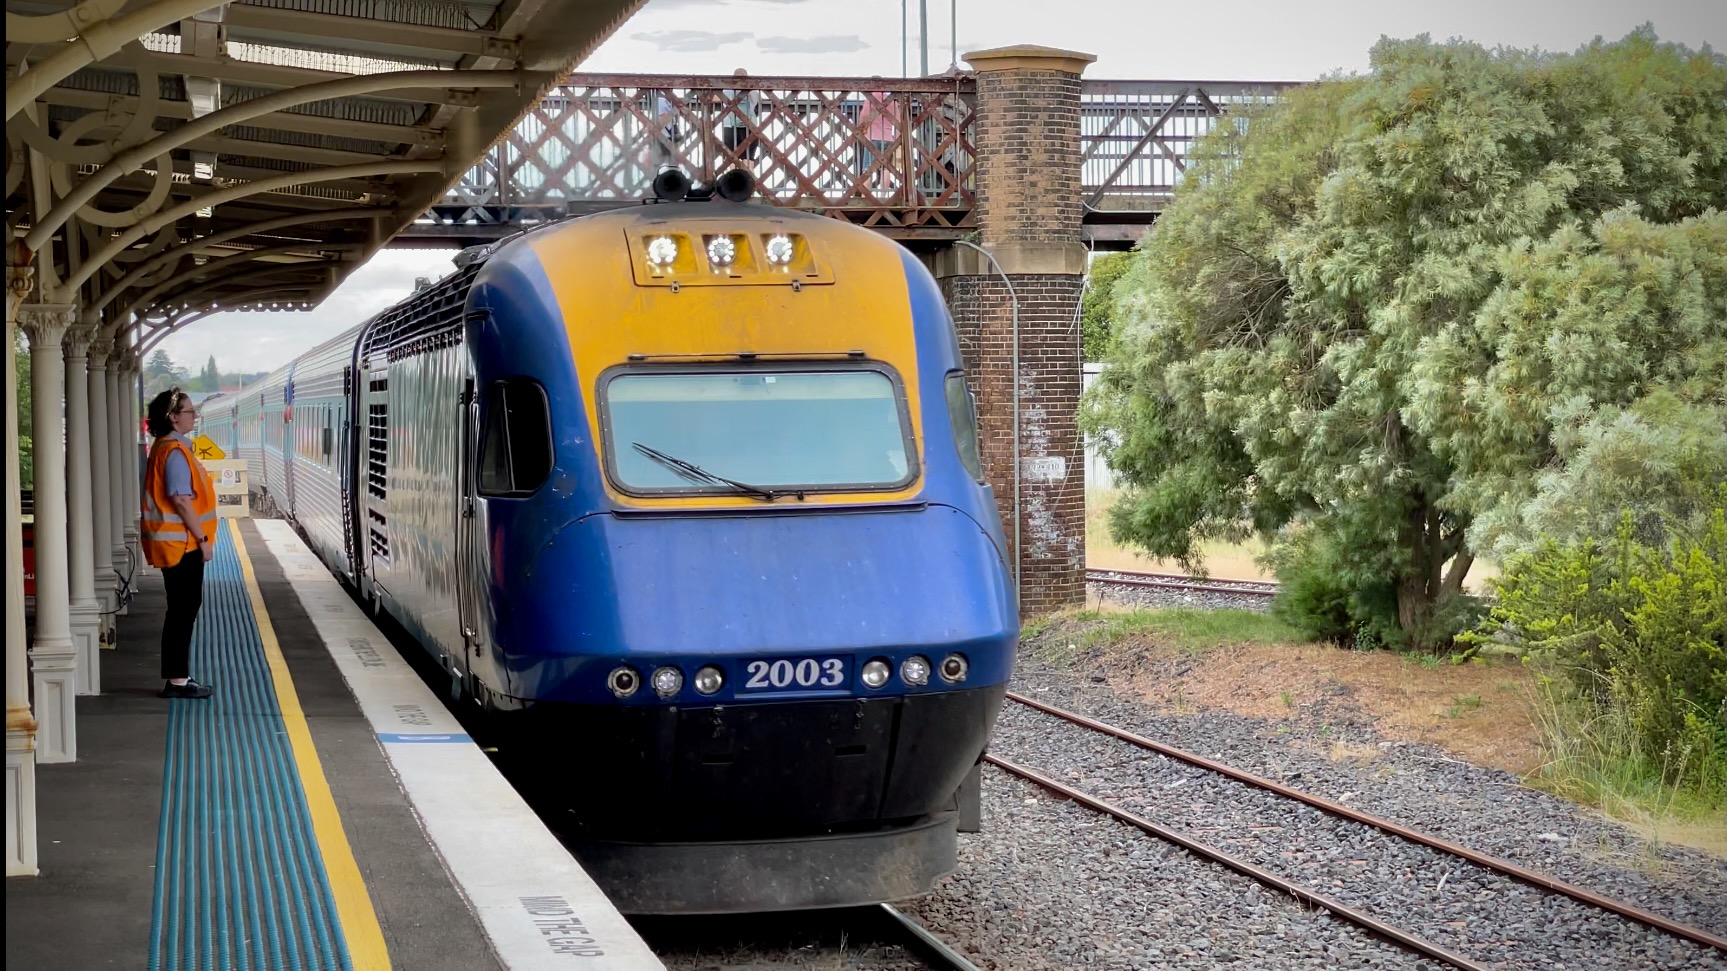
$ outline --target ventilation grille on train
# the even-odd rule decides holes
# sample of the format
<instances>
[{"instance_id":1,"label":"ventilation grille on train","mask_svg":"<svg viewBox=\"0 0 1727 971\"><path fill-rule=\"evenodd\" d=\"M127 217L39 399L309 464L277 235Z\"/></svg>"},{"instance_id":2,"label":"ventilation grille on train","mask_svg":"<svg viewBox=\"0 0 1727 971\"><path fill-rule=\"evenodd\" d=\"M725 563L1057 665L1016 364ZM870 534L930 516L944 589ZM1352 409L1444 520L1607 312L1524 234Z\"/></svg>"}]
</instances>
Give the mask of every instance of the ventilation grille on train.
<instances>
[{"instance_id":1,"label":"ventilation grille on train","mask_svg":"<svg viewBox=\"0 0 1727 971\"><path fill-rule=\"evenodd\" d=\"M373 559L389 559L390 553L389 540L385 518L375 510L368 510L370 522L369 531L370 545Z\"/></svg>"},{"instance_id":2,"label":"ventilation grille on train","mask_svg":"<svg viewBox=\"0 0 1727 971\"><path fill-rule=\"evenodd\" d=\"M367 409L368 436L367 457L367 491L375 498L382 499L386 498L387 475L388 405L383 403L371 403Z\"/></svg>"},{"instance_id":3,"label":"ventilation grille on train","mask_svg":"<svg viewBox=\"0 0 1727 971\"><path fill-rule=\"evenodd\" d=\"M383 352L391 362L440 348L457 346L461 341L467 294L485 261L479 260L468 264L439 283L420 291L409 300L381 314L367 327L362 341L361 361L370 361L375 354Z\"/></svg>"}]
</instances>

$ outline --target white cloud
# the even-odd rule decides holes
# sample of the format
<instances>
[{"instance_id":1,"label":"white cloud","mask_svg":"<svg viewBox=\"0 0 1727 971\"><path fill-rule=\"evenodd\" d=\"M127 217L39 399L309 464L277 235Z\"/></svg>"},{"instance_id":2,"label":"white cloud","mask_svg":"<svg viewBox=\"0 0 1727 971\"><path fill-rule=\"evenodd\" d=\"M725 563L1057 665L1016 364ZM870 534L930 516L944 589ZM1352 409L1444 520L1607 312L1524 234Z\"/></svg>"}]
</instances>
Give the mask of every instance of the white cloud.
<instances>
[{"instance_id":1,"label":"white cloud","mask_svg":"<svg viewBox=\"0 0 1727 971\"><path fill-rule=\"evenodd\" d=\"M1633 6L1612 0L1454 0L1445 4L1389 3L1361 0L1213 0L1180 16L1145 0L1080 0L1054 7L1046 0L927 0L930 71L945 71L956 52L1031 43L1095 54L1088 77L1128 79L1309 80L1336 69L1365 70L1369 48L1382 36L1461 36L1490 47L1500 45L1570 51L1598 36L1616 40L1647 20L1662 38L1695 47L1727 45L1727 5L1680 0L1650 0ZM672 30L723 32L740 30L802 40L852 33L866 46L851 51L762 49L744 66L756 75L899 76L902 60L901 5L890 0L809 0L791 5L758 0L651 0L620 33L598 49L579 70L600 73L726 74L736 67L734 51L691 52L670 65L655 47L632 39L632 33ZM919 67L919 2L904 0L911 72Z\"/></svg>"},{"instance_id":2,"label":"white cloud","mask_svg":"<svg viewBox=\"0 0 1727 971\"><path fill-rule=\"evenodd\" d=\"M756 43L758 49L771 54L799 53L804 54L855 53L871 46L855 34L842 36L827 36L803 38L776 36L760 38Z\"/></svg>"},{"instance_id":3,"label":"white cloud","mask_svg":"<svg viewBox=\"0 0 1727 971\"><path fill-rule=\"evenodd\" d=\"M196 373L213 353L222 371L267 371L284 365L296 356L410 295L417 277L440 278L455 270L450 261L456 250L385 249L358 270L315 310L299 312L223 312L200 320L164 339L161 346L175 362Z\"/></svg>"},{"instance_id":4,"label":"white cloud","mask_svg":"<svg viewBox=\"0 0 1727 971\"><path fill-rule=\"evenodd\" d=\"M647 32L634 34L633 38L652 45L662 52L684 53L707 52L716 50L720 47L738 43L751 38L752 34L748 32L717 33L708 31L679 29Z\"/></svg>"}]
</instances>

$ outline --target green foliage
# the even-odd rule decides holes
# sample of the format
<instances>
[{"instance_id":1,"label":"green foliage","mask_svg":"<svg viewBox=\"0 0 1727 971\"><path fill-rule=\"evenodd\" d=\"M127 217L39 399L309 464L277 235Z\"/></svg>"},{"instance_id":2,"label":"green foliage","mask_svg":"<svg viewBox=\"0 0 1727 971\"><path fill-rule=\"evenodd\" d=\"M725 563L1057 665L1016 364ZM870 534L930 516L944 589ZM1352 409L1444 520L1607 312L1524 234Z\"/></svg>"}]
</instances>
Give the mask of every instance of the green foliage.
<instances>
[{"instance_id":1,"label":"green foliage","mask_svg":"<svg viewBox=\"0 0 1727 971\"><path fill-rule=\"evenodd\" d=\"M1630 507L1644 523L1695 515L1708 505L1713 484L1727 479L1727 429L1722 396L1727 367L1727 216L1717 211L1661 226L1621 208L1607 213L1589 229L1567 223L1540 245L1510 247L1499 262L1503 279L1470 326L1450 326L1431 338L1414 366L1410 416L1454 470L1454 501L1474 512L1471 542L1505 557L1545 533L1557 538L1612 535L1621 510Z\"/></svg>"},{"instance_id":2,"label":"green foliage","mask_svg":"<svg viewBox=\"0 0 1727 971\"><path fill-rule=\"evenodd\" d=\"M1131 253L1107 253L1094 258L1089 266L1087 282L1081 305L1082 355L1087 362L1099 361L1105 358L1115 330L1114 297L1117 283L1131 266Z\"/></svg>"},{"instance_id":3,"label":"green foliage","mask_svg":"<svg viewBox=\"0 0 1727 971\"><path fill-rule=\"evenodd\" d=\"M1278 619L1257 611L1231 610L1152 609L1122 613L1082 611L1022 629L1022 641L1044 640L1039 654L1054 663L1068 663L1079 653L1094 647L1107 647L1132 638L1150 638L1187 651L1201 651L1229 645L1294 643L1301 639L1298 631Z\"/></svg>"},{"instance_id":4,"label":"green foliage","mask_svg":"<svg viewBox=\"0 0 1727 971\"><path fill-rule=\"evenodd\" d=\"M1273 603L1273 614L1299 631L1305 640L1324 640L1362 649L1378 648L1399 642L1394 584L1384 576L1365 575L1350 562L1347 548L1317 530L1303 530L1275 547L1266 559L1279 578L1279 592Z\"/></svg>"},{"instance_id":5,"label":"green foliage","mask_svg":"<svg viewBox=\"0 0 1727 971\"><path fill-rule=\"evenodd\" d=\"M1371 74L1308 86L1201 141L1176 199L1116 287L1111 365L1086 397L1081 421L1127 492L1110 517L1116 538L1194 567L1201 540L1276 533L1292 523L1333 538L1354 600L1372 602L1391 584L1397 623L1386 644L1443 646L1446 632L1469 616L1461 584L1478 548L1531 535L1545 474L1564 476L1590 440L1582 428L1607 428L1627 409L1649 419L1668 405L1722 415L1723 217L1715 211L1727 185L1727 62L1656 41L1647 29L1564 56L1486 49L1465 42L1383 41L1374 48ZM1336 599L1316 588L1315 615L1336 617Z\"/></svg>"},{"instance_id":6,"label":"green foliage","mask_svg":"<svg viewBox=\"0 0 1727 971\"><path fill-rule=\"evenodd\" d=\"M1614 535L1622 515L1630 515L1635 535L1644 543L1662 544L1670 528L1696 535L1706 528L1713 490L1727 479L1727 430L1720 408L1689 404L1667 391L1657 391L1629 406L1602 406L1579 424L1562 424L1553 435L1556 464L1536 476L1532 495L1518 507L1508 502L1499 505L1504 514L1484 518L1481 531L1492 539L1501 560L1538 545L1539 537L1562 542Z\"/></svg>"},{"instance_id":7,"label":"green foliage","mask_svg":"<svg viewBox=\"0 0 1727 971\"><path fill-rule=\"evenodd\" d=\"M1350 538L1348 521L1339 521L1334 529L1308 528L1292 531L1264 557L1279 579L1279 592L1273 603L1273 614L1302 633L1304 639L1329 641L1358 649L1411 649L1435 653L1448 647L1456 635L1477 626L1486 608L1477 597L1464 593L1448 598L1412 628L1405 631L1399 621L1396 583L1378 570L1375 556L1363 556L1364 543Z\"/></svg>"},{"instance_id":8,"label":"green foliage","mask_svg":"<svg viewBox=\"0 0 1727 971\"><path fill-rule=\"evenodd\" d=\"M214 392L220 389L222 382L222 375L212 354L194 382L194 390L206 392Z\"/></svg>"},{"instance_id":9,"label":"green foliage","mask_svg":"<svg viewBox=\"0 0 1727 971\"><path fill-rule=\"evenodd\" d=\"M165 350L158 348L150 356L145 363L143 370L144 397L147 402L161 392L173 387L187 389L190 383L185 368L174 363Z\"/></svg>"},{"instance_id":10,"label":"green foliage","mask_svg":"<svg viewBox=\"0 0 1727 971\"><path fill-rule=\"evenodd\" d=\"M1720 490L1702 534L1651 545L1638 539L1631 516L1625 516L1613 541L1544 542L1534 551L1511 560L1496 584L1498 599L1486 624L1470 640L1509 639L1531 660L1551 667L1567 685L1557 704L1576 706L1561 722L1590 733L1601 758L1644 766L1664 780L1698 790L1718 790L1727 783L1727 488Z\"/></svg>"}]
</instances>

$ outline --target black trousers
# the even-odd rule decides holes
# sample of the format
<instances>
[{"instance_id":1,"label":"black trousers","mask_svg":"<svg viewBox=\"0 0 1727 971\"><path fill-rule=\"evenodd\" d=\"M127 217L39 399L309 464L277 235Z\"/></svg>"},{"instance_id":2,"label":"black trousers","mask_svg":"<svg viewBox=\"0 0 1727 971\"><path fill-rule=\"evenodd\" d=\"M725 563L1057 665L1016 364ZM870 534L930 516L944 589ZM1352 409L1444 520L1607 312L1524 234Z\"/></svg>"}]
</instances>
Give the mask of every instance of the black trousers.
<instances>
[{"instance_id":1,"label":"black trousers","mask_svg":"<svg viewBox=\"0 0 1727 971\"><path fill-rule=\"evenodd\" d=\"M179 563L163 569L167 606L162 638L161 659L161 674L164 679L188 678L190 674L190 646L194 628L202 603L202 588L205 562L201 550L193 549L186 552Z\"/></svg>"}]
</instances>

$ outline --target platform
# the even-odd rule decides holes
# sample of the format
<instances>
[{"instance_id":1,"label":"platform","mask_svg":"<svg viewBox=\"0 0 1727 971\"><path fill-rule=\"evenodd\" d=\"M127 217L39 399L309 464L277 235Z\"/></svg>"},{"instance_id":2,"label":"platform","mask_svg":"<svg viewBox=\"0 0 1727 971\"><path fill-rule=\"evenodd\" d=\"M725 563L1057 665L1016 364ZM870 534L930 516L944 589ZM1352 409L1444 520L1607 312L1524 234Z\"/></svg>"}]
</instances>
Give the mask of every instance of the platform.
<instances>
[{"instance_id":1,"label":"platform","mask_svg":"<svg viewBox=\"0 0 1727 971\"><path fill-rule=\"evenodd\" d=\"M209 701L161 699L158 648L164 604L160 575L145 575L128 614L119 618L119 650L104 652L103 695L78 698L79 761L37 767L40 877L8 879L6 966L42 969L146 968L152 971L255 969L582 969L634 971L664 968L403 659L283 521L224 520L216 558L206 570L204 609L194 638L192 675L217 689Z\"/></svg>"}]
</instances>

